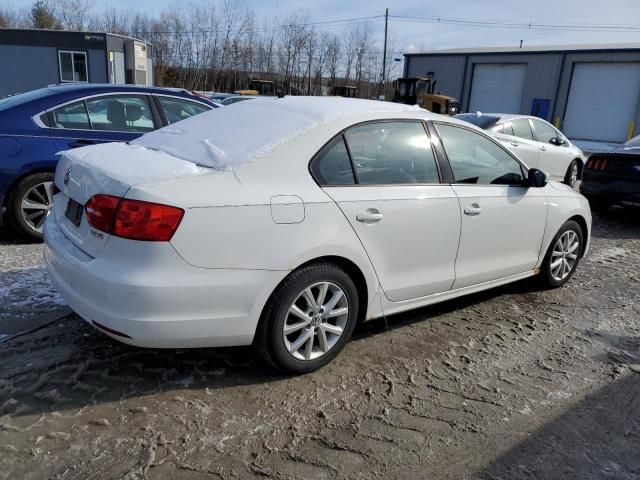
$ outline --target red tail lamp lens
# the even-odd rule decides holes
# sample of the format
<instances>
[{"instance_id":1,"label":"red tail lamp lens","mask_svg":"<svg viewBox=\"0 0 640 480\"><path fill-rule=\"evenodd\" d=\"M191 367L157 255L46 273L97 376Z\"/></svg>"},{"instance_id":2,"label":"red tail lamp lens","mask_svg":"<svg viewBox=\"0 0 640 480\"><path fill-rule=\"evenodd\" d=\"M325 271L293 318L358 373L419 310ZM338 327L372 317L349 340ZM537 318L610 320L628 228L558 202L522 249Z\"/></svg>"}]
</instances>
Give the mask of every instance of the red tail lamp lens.
<instances>
[{"instance_id":1,"label":"red tail lamp lens","mask_svg":"<svg viewBox=\"0 0 640 480\"><path fill-rule=\"evenodd\" d=\"M152 241L168 241L172 238L180 223L184 214L184 210L171 206L149 202L121 198L105 195L96 195L90 199L86 206L87 218L90 225L99 230L121 237L135 240Z\"/></svg>"}]
</instances>

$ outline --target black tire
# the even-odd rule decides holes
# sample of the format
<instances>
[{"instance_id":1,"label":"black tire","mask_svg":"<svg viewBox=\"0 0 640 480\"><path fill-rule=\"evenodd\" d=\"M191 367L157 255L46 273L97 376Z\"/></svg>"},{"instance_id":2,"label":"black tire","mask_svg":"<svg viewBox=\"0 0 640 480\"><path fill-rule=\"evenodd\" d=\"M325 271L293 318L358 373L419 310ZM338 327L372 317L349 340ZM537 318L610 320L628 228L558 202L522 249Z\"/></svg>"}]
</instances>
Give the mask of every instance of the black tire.
<instances>
[{"instance_id":1,"label":"black tire","mask_svg":"<svg viewBox=\"0 0 640 480\"><path fill-rule=\"evenodd\" d=\"M289 274L275 290L272 294L263 310L255 336L254 345L258 351L269 364L278 369L289 373L300 374L315 371L332 361L349 341L358 319L359 305L357 289L352 279L342 268L330 263L318 263L303 267ZM318 358L307 360L295 358L286 347L283 331L290 307L304 289L319 282L329 282L337 286L343 291L347 301L348 312L345 324L341 335L332 347ZM314 335L313 346L316 341Z\"/></svg>"},{"instance_id":2,"label":"black tire","mask_svg":"<svg viewBox=\"0 0 640 480\"><path fill-rule=\"evenodd\" d=\"M579 224L573 220L569 220L563 224L551 242L541 267L541 279L546 287L553 288L561 287L569 281L575 272L579 264L584 247L584 234ZM558 241L563 235L572 230L577 236L579 244L576 250L577 257L566 277L559 279L554 276L552 270L552 264L554 260L552 258L554 250Z\"/></svg>"},{"instance_id":3,"label":"black tire","mask_svg":"<svg viewBox=\"0 0 640 480\"><path fill-rule=\"evenodd\" d=\"M8 196L7 203L7 215L8 223L19 236L27 240L34 241L42 241L43 235L41 230L36 229L24 218L22 210L22 202L26 195L36 186L44 183L53 182L54 176L53 172L43 172L27 176L19 181Z\"/></svg>"},{"instance_id":4,"label":"black tire","mask_svg":"<svg viewBox=\"0 0 640 480\"><path fill-rule=\"evenodd\" d=\"M572 188L575 188L577 182L580 178L581 174L581 164L578 160L574 159L570 164L565 175L564 182L566 184ZM575 167L576 171L576 177L573 176L573 171Z\"/></svg>"}]
</instances>

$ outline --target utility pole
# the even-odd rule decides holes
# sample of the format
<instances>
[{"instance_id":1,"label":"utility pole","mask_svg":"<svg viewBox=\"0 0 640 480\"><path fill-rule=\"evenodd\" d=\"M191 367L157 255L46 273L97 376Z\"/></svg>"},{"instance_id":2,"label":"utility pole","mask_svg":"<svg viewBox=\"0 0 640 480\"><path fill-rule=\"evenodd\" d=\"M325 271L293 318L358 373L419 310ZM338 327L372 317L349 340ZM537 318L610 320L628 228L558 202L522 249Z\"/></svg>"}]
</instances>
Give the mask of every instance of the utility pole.
<instances>
[{"instance_id":1,"label":"utility pole","mask_svg":"<svg viewBox=\"0 0 640 480\"><path fill-rule=\"evenodd\" d=\"M389 9L386 7L385 20L384 44L383 54L382 71L381 82L382 92L383 96L385 92L386 80L386 69L387 47L388 27L388 23Z\"/></svg>"}]
</instances>

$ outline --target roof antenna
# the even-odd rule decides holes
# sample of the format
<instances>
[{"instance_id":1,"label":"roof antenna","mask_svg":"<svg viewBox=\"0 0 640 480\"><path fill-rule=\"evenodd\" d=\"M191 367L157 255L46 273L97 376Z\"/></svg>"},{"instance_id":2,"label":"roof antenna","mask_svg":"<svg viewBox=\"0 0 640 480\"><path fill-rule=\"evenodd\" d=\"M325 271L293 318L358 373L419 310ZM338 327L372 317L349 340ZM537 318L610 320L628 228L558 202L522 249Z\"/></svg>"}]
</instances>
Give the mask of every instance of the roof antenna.
<instances>
[{"instance_id":1,"label":"roof antenna","mask_svg":"<svg viewBox=\"0 0 640 480\"><path fill-rule=\"evenodd\" d=\"M520 40L520 47L519 48L521 49L523 45L523 40Z\"/></svg>"}]
</instances>

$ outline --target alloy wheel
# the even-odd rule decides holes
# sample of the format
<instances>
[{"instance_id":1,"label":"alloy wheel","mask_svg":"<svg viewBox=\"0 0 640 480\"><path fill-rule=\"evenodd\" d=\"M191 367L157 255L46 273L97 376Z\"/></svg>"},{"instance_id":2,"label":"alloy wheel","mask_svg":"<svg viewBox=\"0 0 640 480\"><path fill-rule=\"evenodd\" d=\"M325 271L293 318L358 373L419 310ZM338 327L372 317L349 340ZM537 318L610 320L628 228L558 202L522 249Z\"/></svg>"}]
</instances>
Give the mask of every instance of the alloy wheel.
<instances>
[{"instance_id":1,"label":"alloy wheel","mask_svg":"<svg viewBox=\"0 0 640 480\"><path fill-rule=\"evenodd\" d=\"M556 281L561 281L565 279L570 275L574 268L578 259L578 251L580 244L579 238L576 232L572 230L568 230L561 235L554 246L551 256L551 260L550 269L552 278Z\"/></svg>"},{"instance_id":2,"label":"alloy wheel","mask_svg":"<svg viewBox=\"0 0 640 480\"><path fill-rule=\"evenodd\" d=\"M53 182L44 182L36 185L28 190L22 199L21 204L21 214L25 223L36 232L41 233L43 228L44 221L48 212L53 206L53 194L52 190Z\"/></svg>"},{"instance_id":3,"label":"alloy wheel","mask_svg":"<svg viewBox=\"0 0 640 480\"><path fill-rule=\"evenodd\" d=\"M319 282L306 287L296 298L287 311L283 327L283 336L286 349L296 360L314 360L326 354L338 341L342 335L347 323L349 312L349 306L347 297L341 287L331 282Z\"/></svg>"}]
</instances>

